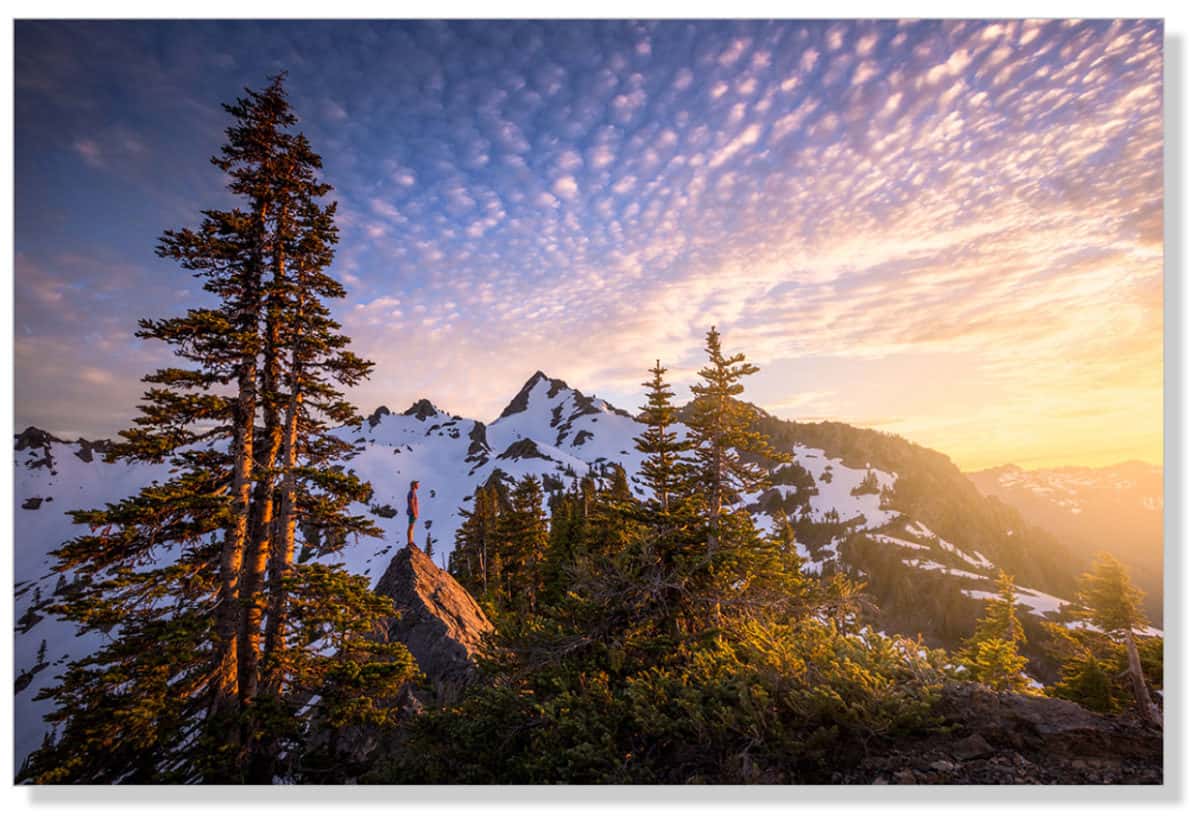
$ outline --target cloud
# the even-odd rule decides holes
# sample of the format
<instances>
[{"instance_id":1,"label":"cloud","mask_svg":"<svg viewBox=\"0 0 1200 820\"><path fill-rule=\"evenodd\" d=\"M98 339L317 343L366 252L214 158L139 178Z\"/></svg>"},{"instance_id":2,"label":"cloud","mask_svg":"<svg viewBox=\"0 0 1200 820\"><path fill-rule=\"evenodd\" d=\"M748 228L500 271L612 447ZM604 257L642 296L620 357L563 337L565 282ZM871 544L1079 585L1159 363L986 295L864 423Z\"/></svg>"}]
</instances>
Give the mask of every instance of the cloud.
<instances>
[{"instance_id":1,"label":"cloud","mask_svg":"<svg viewBox=\"0 0 1200 820\"><path fill-rule=\"evenodd\" d=\"M568 199L574 199L578 194L578 186L575 179L570 176L563 176L554 181L553 188L554 192L558 197Z\"/></svg>"},{"instance_id":2,"label":"cloud","mask_svg":"<svg viewBox=\"0 0 1200 820\"><path fill-rule=\"evenodd\" d=\"M868 81L874 77L879 73L877 65L871 62L862 62L857 65L851 80L851 85L860 85Z\"/></svg>"},{"instance_id":3,"label":"cloud","mask_svg":"<svg viewBox=\"0 0 1200 820\"><path fill-rule=\"evenodd\" d=\"M88 139L80 139L75 142L73 146L75 152L81 156L88 165L97 168L105 167L101 151L99 147L95 141Z\"/></svg>"},{"instance_id":4,"label":"cloud","mask_svg":"<svg viewBox=\"0 0 1200 820\"><path fill-rule=\"evenodd\" d=\"M746 38L736 38L729 42L726 48L717 58L717 62L723 67L727 68L733 65L739 61L750 45L750 40Z\"/></svg>"},{"instance_id":5,"label":"cloud","mask_svg":"<svg viewBox=\"0 0 1200 820\"><path fill-rule=\"evenodd\" d=\"M1145 403L1159 392L1161 321L1161 26L1153 22L956 21L660 23L496 22L487 26L394 21L330 27L289 73L292 93L340 203L338 265L355 298L336 312L362 352L380 363L373 380L351 396L360 405L400 404L423 393L458 412L488 418L537 367L631 403L651 352L687 375L699 362L698 338L712 321L764 368L753 389L796 414L892 420L890 428L968 451L970 424L993 425L1035 387L1049 419L1091 403L1133 409L1122 427L1144 429ZM210 83L213 53L226 53L248 74L291 59L301 24L215 22L171 28L116 25L101 39L85 24L45 24L17 55L18 189L41 197L17 201L19 368L32 368L39 350L114 380L104 387L131 408L144 360L100 351L81 336L88 316L112 316L113 330L186 304L187 273L156 268L165 292L142 299L149 273L91 274L83 259L136 259L164 226L195 223L200 208L224 202L223 181L207 163L225 125ZM68 195L37 175L52 151L105 170ZM18 420L62 404L28 375ZM942 390L946 410L917 386L952 364L955 379ZM836 360L815 387L805 368ZM878 396L844 373L869 376ZM83 203L112 202L103 214Z\"/></svg>"},{"instance_id":6,"label":"cloud","mask_svg":"<svg viewBox=\"0 0 1200 820\"><path fill-rule=\"evenodd\" d=\"M745 148L757 144L762 130L758 124L751 124L715 153L710 163L711 167L719 167L723 165L733 156Z\"/></svg>"}]
</instances>

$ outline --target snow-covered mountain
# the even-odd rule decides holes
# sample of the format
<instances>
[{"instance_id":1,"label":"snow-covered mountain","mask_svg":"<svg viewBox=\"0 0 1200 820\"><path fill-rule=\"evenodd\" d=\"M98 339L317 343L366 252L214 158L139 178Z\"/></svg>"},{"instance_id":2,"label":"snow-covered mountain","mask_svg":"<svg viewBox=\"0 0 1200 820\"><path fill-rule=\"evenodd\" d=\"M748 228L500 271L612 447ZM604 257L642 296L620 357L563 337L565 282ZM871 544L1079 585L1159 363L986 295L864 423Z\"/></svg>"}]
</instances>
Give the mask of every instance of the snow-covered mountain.
<instances>
[{"instance_id":1,"label":"snow-covered mountain","mask_svg":"<svg viewBox=\"0 0 1200 820\"><path fill-rule=\"evenodd\" d=\"M994 590L993 576L1000 566L1015 574L1030 618L1057 618L1062 599L1040 589L1066 593L1065 576L1054 564L1054 549L1012 509L984 498L946 457L893 436L834 423L807 425L781 421L762 413L762 429L792 460L773 471L774 488L744 501L762 529L772 528L772 513L782 509L793 522L808 572L819 573L840 566L861 572L884 607L884 625L951 642L967 631ZM406 542L405 496L411 479L421 481L418 544L431 537L435 562L444 567L465 508L477 487L498 470L514 480L531 473L553 487L618 462L626 469L635 492L646 494L635 477L641 460L633 441L643 427L628 413L539 372L529 379L496 420L486 423L452 415L421 399L401 414L380 407L359 425L337 431L358 449L347 465L374 486L374 496L368 506L385 536L350 542L338 559L376 584L394 552ZM64 513L103 505L167 475L165 465L106 464L100 455L105 442L64 441L32 427L17 437L15 456L17 763L41 741L48 704L32 699L71 658L92 648L66 623L23 616L34 600L52 595L58 582L49 552L81 532Z\"/></svg>"}]
</instances>

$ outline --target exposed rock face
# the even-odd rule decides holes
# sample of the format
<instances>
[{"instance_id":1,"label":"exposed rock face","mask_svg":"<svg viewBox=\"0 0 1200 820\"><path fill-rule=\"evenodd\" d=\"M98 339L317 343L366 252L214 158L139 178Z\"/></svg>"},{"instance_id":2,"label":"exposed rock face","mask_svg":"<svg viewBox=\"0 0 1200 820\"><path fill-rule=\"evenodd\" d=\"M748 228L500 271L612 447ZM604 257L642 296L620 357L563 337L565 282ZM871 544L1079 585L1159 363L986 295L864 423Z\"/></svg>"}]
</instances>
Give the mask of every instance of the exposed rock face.
<instances>
[{"instance_id":1,"label":"exposed rock face","mask_svg":"<svg viewBox=\"0 0 1200 820\"><path fill-rule=\"evenodd\" d=\"M428 399L421 399L413 403L413 405L402 415L415 417L419 421L423 421L439 414L436 408Z\"/></svg>"},{"instance_id":2,"label":"exposed rock face","mask_svg":"<svg viewBox=\"0 0 1200 820\"><path fill-rule=\"evenodd\" d=\"M469 434L470 444L468 448L466 462L472 464L472 471L487 462L490 449L487 441L486 426L481 422L475 422Z\"/></svg>"},{"instance_id":3,"label":"exposed rock face","mask_svg":"<svg viewBox=\"0 0 1200 820\"><path fill-rule=\"evenodd\" d=\"M454 699L473 676L475 668L473 658L481 649L485 635L493 629L492 624L469 593L448 573L440 569L419 548L405 547L393 558L375 590L392 598L402 615L390 624L388 630L389 639L403 643L407 647L430 682L439 700Z\"/></svg>"},{"instance_id":4,"label":"exposed rock face","mask_svg":"<svg viewBox=\"0 0 1200 820\"><path fill-rule=\"evenodd\" d=\"M14 435L14 451L19 452L28 450L29 454L24 461L25 466L31 469L45 467L50 469L52 475L57 475L51 445L73 443L30 425L23 432ZM74 453L84 463L92 463L95 454L104 454L112 444L108 439L88 440L81 437L74 441L81 448Z\"/></svg>"},{"instance_id":5,"label":"exposed rock face","mask_svg":"<svg viewBox=\"0 0 1200 820\"><path fill-rule=\"evenodd\" d=\"M528 438L521 438L509 446L499 457L501 459L515 460L536 458L548 461L553 461L553 459L541 452L536 442Z\"/></svg>"},{"instance_id":6,"label":"exposed rock face","mask_svg":"<svg viewBox=\"0 0 1200 820\"><path fill-rule=\"evenodd\" d=\"M863 759L847 781L864 783L1049 784L1158 784L1162 782L1162 734L1129 718L1108 717L1089 712L1076 704L1056 698L997 693L975 684L948 684L937 709L951 729L950 736L924 736L891 743Z\"/></svg>"},{"instance_id":7,"label":"exposed rock face","mask_svg":"<svg viewBox=\"0 0 1200 820\"><path fill-rule=\"evenodd\" d=\"M372 430L375 427L379 424L383 417L390 415L392 413L387 406L381 405L367 418L367 423Z\"/></svg>"}]
</instances>

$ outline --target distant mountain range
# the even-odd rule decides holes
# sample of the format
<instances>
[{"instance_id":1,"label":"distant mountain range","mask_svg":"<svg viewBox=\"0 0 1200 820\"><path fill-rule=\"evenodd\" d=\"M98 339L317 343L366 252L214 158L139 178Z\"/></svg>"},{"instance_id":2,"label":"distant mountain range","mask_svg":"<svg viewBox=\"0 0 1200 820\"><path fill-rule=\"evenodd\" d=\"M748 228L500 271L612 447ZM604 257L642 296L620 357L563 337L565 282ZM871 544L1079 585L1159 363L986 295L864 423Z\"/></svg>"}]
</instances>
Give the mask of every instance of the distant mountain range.
<instances>
[{"instance_id":1,"label":"distant mountain range","mask_svg":"<svg viewBox=\"0 0 1200 820\"><path fill-rule=\"evenodd\" d=\"M1001 568L1015 575L1030 636L1033 674L1049 673L1037 656L1041 620L1064 618L1059 610L1092 549L1107 548L1135 567L1135 580L1161 598L1161 479L1127 464L1104 471L1022 471L1010 466L964 476L946 456L896 436L833 422L806 424L784 421L758 410L757 425L790 460L774 469L772 489L742 500L761 529L770 530L780 509L791 519L807 571L817 574L843 568L865 578L880 607L878 625L888 630L922 635L932 644L951 645L970 632ZM624 466L636 494L647 494L635 476L642 460L633 443L643 427L630 414L538 371L522 387L499 417L488 424L448 413L421 399L399 414L381 406L357 425L337 432L358 449L347 465L374 486L374 498L359 511L374 515L385 536L348 543L339 560L376 584L405 539L404 499L411 479L421 480L418 545L431 541L435 563L444 567L458 527L475 489L497 471L511 480L533 473L551 493L588 474L601 475L614 463ZM70 659L90 650L95 639L77 637L71 624L22 616L34 599L52 596L58 583L49 552L81 532L64 513L104 505L168 475L166 465L106 464L102 457L107 441L66 441L31 427L15 438L17 763L41 741L48 704L32 699ZM1139 506L1135 523L1126 508ZM1157 542L1150 526L1158 516ZM44 663L37 662L44 641Z\"/></svg>"},{"instance_id":2,"label":"distant mountain range","mask_svg":"<svg viewBox=\"0 0 1200 820\"><path fill-rule=\"evenodd\" d=\"M1009 465L967 474L979 490L1016 508L1027 521L1050 532L1065 546L1073 561L1084 566L1096 552L1109 551L1129 568L1133 581L1146 592L1146 609L1154 623L1161 626L1163 603L1163 468L1136 460L1101 468L1071 467L1029 470Z\"/></svg>"}]
</instances>

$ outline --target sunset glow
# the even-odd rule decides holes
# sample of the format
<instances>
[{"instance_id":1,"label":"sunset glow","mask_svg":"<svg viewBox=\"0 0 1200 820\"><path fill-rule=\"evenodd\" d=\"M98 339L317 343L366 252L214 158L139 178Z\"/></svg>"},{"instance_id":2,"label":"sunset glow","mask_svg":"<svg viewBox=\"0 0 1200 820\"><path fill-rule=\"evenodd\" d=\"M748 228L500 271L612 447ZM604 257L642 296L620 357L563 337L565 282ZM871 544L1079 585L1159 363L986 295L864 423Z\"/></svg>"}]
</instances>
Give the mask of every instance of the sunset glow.
<instances>
[{"instance_id":1,"label":"sunset glow","mask_svg":"<svg viewBox=\"0 0 1200 820\"><path fill-rule=\"evenodd\" d=\"M421 396L456 414L491 420L535 369L632 410L638 405L645 368L661 358L681 394L702 360L703 331L712 324L763 370L748 382L747 398L782 418L838 420L898 433L974 469L1012 462L1028 467L1162 460L1162 25L1140 21L343 23L16 23L16 428L33 424L61 434L111 435L135 413L142 375L169 353L132 337L138 317L170 315L200 301L192 278L152 254L160 231L194 223L199 208L226 204L220 173L203 159L220 141L226 115L215 104L286 69L290 94L340 203L341 242L334 270L350 291L339 313L356 351L378 363L372 381L349 396L366 413L381 403L402 409Z\"/></svg>"}]
</instances>

